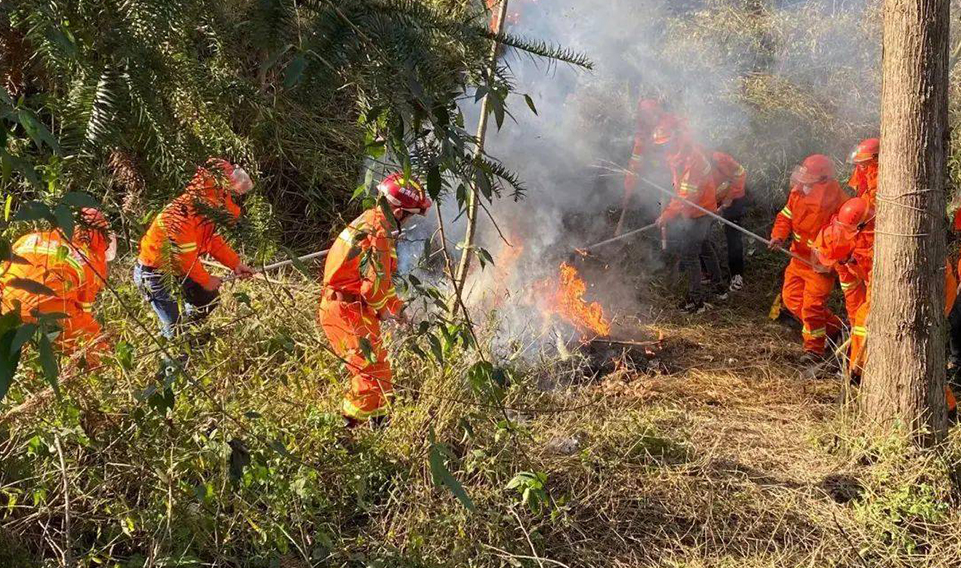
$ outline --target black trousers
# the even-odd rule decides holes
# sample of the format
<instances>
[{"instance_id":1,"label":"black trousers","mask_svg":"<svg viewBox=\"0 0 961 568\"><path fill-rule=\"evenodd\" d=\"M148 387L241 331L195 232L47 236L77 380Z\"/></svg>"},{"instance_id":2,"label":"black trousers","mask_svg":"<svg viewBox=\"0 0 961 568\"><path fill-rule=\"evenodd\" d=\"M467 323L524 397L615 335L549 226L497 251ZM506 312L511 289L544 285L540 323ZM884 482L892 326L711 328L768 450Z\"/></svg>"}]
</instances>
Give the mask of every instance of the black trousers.
<instances>
[{"instance_id":1,"label":"black trousers","mask_svg":"<svg viewBox=\"0 0 961 568\"><path fill-rule=\"evenodd\" d=\"M737 230L725 224L724 229L727 247L727 255L728 265L731 277L738 275L743 275L744 267L744 248L743 235ZM747 197L745 196L733 201L732 204L721 212L721 216L727 220L740 225L747 209Z\"/></svg>"}]
</instances>

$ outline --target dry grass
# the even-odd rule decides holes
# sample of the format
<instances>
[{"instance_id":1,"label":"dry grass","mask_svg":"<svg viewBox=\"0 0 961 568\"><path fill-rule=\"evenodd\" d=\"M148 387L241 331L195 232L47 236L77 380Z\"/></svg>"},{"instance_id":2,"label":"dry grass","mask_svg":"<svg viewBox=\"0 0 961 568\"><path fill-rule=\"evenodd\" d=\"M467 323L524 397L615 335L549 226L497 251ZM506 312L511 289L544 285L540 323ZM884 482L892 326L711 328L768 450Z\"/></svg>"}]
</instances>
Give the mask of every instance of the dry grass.
<instances>
[{"instance_id":1,"label":"dry grass","mask_svg":"<svg viewBox=\"0 0 961 568\"><path fill-rule=\"evenodd\" d=\"M218 566L551 566L614 567L953 566L961 559L961 520L950 475L959 447L954 438L941 459L892 444L867 444L849 415L836 406L840 380L803 378L795 365L800 352L798 331L766 319L767 306L778 284L771 270L778 261L765 257L753 260L748 289L706 316L683 316L671 308L671 293L655 283L639 282L647 307L632 316L666 339L652 371L569 380L578 362L512 371L513 383L503 400L508 418L466 384L465 371L472 359L455 349L443 365L420 359L407 350L397 352L401 394L389 429L345 435L332 418L344 382L335 360L325 353L312 321L318 286L295 275L277 276L283 287L252 283L239 288L253 299L249 309L231 296L210 326L225 326L205 353L194 353L190 366L194 381L177 382L175 410L159 413L139 396L150 382L155 359L144 346L132 368L116 368L77 384L66 398L13 425L0 446L0 491L17 502L0 514L0 560L17 550L24 565L57 564L64 541L62 471L47 447L56 433L65 448L77 559L160 566L177 558ZM471 514L444 489L434 486L428 461L432 435L451 449L447 464L477 505ZM523 470L546 473L550 502L534 510L507 483ZM142 347L149 343L115 299L106 301L107 314L125 338ZM237 481L229 476L230 444L241 439L250 451L251 464ZM14 404L42 383L25 375L4 407ZM153 323L131 290L121 287L120 296L138 318ZM548 392L535 387L545 372L565 375ZM270 448L281 439L289 456Z\"/></svg>"}]
</instances>

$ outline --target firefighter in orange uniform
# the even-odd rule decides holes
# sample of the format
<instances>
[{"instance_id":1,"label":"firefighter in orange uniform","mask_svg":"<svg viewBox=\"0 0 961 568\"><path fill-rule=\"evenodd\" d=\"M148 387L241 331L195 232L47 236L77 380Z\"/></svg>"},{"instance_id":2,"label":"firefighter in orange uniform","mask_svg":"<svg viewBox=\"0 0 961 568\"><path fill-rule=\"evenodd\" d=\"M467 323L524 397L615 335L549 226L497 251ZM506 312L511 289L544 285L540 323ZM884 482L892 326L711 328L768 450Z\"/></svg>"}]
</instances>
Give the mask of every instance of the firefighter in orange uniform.
<instances>
[{"instance_id":1,"label":"firefighter in orange uniform","mask_svg":"<svg viewBox=\"0 0 961 568\"><path fill-rule=\"evenodd\" d=\"M54 321L61 328L55 342L64 354L74 353L86 343L94 342L85 354L85 361L92 366L99 363L98 353L106 349L109 343L101 336L101 327L92 314L93 305L107 278L107 264L115 258L117 239L110 231L106 218L97 209L83 208L80 214L80 220L71 240L60 230L30 233L18 239L13 246L14 262L4 262L0 274L3 313L18 311L22 322L34 323L45 314L63 314L67 317ZM50 296L25 289L18 281L31 281L52 290L54 295Z\"/></svg>"},{"instance_id":2,"label":"firefighter in orange uniform","mask_svg":"<svg viewBox=\"0 0 961 568\"><path fill-rule=\"evenodd\" d=\"M848 200L830 224L821 231L816 240L815 247L820 263L835 268L840 280L851 325L851 343L849 353L849 369L853 380L859 380L867 359L868 318L871 302L871 274L873 263L875 213L866 195ZM958 284L949 261L946 265L945 302L945 315L951 313L956 301ZM956 410L956 400L951 389L946 387L945 392L949 413Z\"/></svg>"},{"instance_id":3,"label":"firefighter in orange uniform","mask_svg":"<svg viewBox=\"0 0 961 568\"><path fill-rule=\"evenodd\" d=\"M820 361L824 357L826 338L836 336L840 331L842 323L826 305L834 284L834 277L829 268L820 265L812 249L817 236L838 211L847 198L836 179L833 164L827 156L817 154L809 157L795 170L791 178L792 188L786 205L777 216L771 236L771 249L782 248L791 239L790 251L803 259L810 259L811 265L793 257L785 271L781 297L784 305L802 324L802 335L805 354L803 362L810 363Z\"/></svg>"},{"instance_id":4,"label":"firefighter in orange uniform","mask_svg":"<svg viewBox=\"0 0 961 568\"><path fill-rule=\"evenodd\" d=\"M413 215L425 213L431 205L419 183L395 172L378 185L378 191L389 207L395 219L388 219L381 207L376 206L366 211L346 227L330 249L324 269L324 290L318 314L318 322L326 334L335 353L344 360L345 366L352 376L350 388L343 401L342 413L352 426L387 413L387 399L392 392L392 372L381 338L380 321L389 316L400 316L403 304L396 294L393 278L397 265L394 225L400 226Z\"/></svg>"},{"instance_id":5,"label":"firefighter in orange uniform","mask_svg":"<svg viewBox=\"0 0 961 568\"><path fill-rule=\"evenodd\" d=\"M665 114L659 102L653 99L641 99L637 105L634 144L624 183L624 193L621 210L621 214L615 230L615 236L621 234L629 204L636 189L638 177L644 170L645 162L649 159L653 132Z\"/></svg>"},{"instance_id":6,"label":"firefighter in orange uniform","mask_svg":"<svg viewBox=\"0 0 961 568\"><path fill-rule=\"evenodd\" d=\"M667 164L673 175L673 187L677 197L670 201L656 221L662 232L662 238L668 252L679 254L682 267L688 275L687 296L682 306L684 310L693 313L702 313L706 308L701 288L701 261L705 261L715 291L722 288L719 264L715 255L702 255L710 231L712 220L707 214L686 202L693 203L708 211L716 212L717 206L712 166L701 147L693 141L681 122L671 115L663 118L651 135L653 143L664 150Z\"/></svg>"},{"instance_id":7,"label":"firefighter in orange uniform","mask_svg":"<svg viewBox=\"0 0 961 568\"><path fill-rule=\"evenodd\" d=\"M815 248L820 264L835 269L840 282L851 327L851 342L849 354L849 365L852 375L859 376L863 365L867 330L866 324L870 306L870 276L873 264L874 228L874 210L869 207L867 198L856 197L845 202L834 219L821 232L815 241Z\"/></svg>"},{"instance_id":8,"label":"firefighter in orange uniform","mask_svg":"<svg viewBox=\"0 0 961 568\"><path fill-rule=\"evenodd\" d=\"M717 151L712 154L712 162L718 212L727 220L740 225L747 208L746 181L746 171L731 155ZM729 290L736 291L743 289L744 250L742 233L730 226L724 224L724 229L727 248L728 265L731 277Z\"/></svg>"},{"instance_id":9,"label":"firefighter in orange uniform","mask_svg":"<svg viewBox=\"0 0 961 568\"><path fill-rule=\"evenodd\" d=\"M849 162L854 164L854 170L848 184L851 188L855 190L856 196L864 198L869 208L876 211L876 198L878 183L878 160L880 148L880 142L878 138L872 138L861 141L851 154Z\"/></svg>"},{"instance_id":10,"label":"firefighter in orange uniform","mask_svg":"<svg viewBox=\"0 0 961 568\"><path fill-rule=\"evenodd\" d=\"M163 335L169 339L174 337L185 315L190 323L199 323L212 312L219 294L221 279L210 274L201 262L201 256L208 254L231 270L240 278L253 277L253 270L247 266L217 232L217 224L211 217L219 213L231 220L239 219L241 211L233 200L233 195L245 195L252 187L251 179L244 170L220 159L211 159L205 167L199 168L183 194L170 203L155 218L140 243L140 254L134 270L134 282L159 318ZM179 289L185 303L185 313L181 314L175 291L171 285Z\"/></svg>"}]
</instances>

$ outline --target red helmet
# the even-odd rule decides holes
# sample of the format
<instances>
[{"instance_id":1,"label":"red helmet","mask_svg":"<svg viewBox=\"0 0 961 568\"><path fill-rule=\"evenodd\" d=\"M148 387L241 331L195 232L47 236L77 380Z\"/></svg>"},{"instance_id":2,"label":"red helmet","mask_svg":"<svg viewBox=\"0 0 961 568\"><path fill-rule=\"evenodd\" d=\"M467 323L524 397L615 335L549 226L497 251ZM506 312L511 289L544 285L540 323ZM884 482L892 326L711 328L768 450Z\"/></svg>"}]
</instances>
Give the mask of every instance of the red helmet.
<instances>
[{"instance_id":1,"label":"red helmet","mask_svg":"<svg viewBox=\"0 0 961 568\"><path fill-rule=\"evenodd\" d=\"M816 239L814 247L819 262L826 267L830 267L849 258L854 249L854 241L852 233L839 223L831 223L820 232Z\"/></svg>"},{"instance_id":2,"label":"red helmet","mask_svg":"<svg viewBox=\"0 0 961 568\"><path fill-rule=\"evenodd\" d=\"M833 163L827 156L819 154L814 154L805 159L800 166L795 169L791 177L792 184L797 185L813 185L827 180L835 176L835 172Z\"/></svg>"},{"instance_id":3,"label":"red helmet","mask_svg":"<svg viewBox=\"0 0 961 568\"><path fill-rule=\"evenodd\" d=\"M877 138L871 138L862 140L852 152L850 156L849 161L854 164L860 164L872 161L878 158L880 150L880 140Z\"/></svg>"},{"instance_id":4,"label":"red helmet","mask_svg":"<svg viewBox=\"0 0 961 568\"><path fill-rule=\"evenodd\" d=\"M874 213L869 207L867 201L859 197L855 197L846 201L839 210L836 220L839 223L851 228L856 228L870 220Z\"/></svg>"},{"instance_id":5,"label":"red helmet","mask_svg":"<svg viewBox=\"0 0 961 568\"><path fill-rule=\"evenodd\" d=\"M403 173L398 172L387 177L377 187L379 193L384 196L392 207L416 214L424 214L432 205L431 199L427 197L419 182L413 178L409 179L405 178Z\"/></svg>"}]
</instances>

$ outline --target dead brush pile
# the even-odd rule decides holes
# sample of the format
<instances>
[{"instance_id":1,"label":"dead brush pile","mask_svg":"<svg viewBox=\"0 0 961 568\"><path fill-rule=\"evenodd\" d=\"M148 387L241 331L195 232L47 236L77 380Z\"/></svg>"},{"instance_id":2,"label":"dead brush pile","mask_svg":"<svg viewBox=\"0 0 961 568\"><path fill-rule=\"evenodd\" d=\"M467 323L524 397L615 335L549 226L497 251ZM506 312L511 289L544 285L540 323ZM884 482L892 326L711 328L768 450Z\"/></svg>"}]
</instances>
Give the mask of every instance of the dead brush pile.
<instances>
[{"instance_id":1,"label":"dead brush pile","mask_svg":"<svg viewBox=\"0 0 961 568\"><path fill-rule=\"evenodd\" d=\"M864 447L847 414L837 411L838 380L802 378L796 369L795 331L764 319L757 306L721 307L712 318L678 318L659 301L637 316L666 337L661 369L556 383L550 392L535 388L541 368L500 362L501 374L483 375L454 322L416 332L396 330L399 396L388 429L345 434L335 414L344 383L337 361L328 355L313 323L318 285L295 273L238 286L225 294L225 304L208 326L208 350L191 349L187 376L154 378L159 358L140 323L152 333L154 323L134 291L122 283L104 302L108 320L122 333L115 354L103 368L63 384L63 396L4 423L0 454L0 565L21 567L59 565L70 555L79 565L138 566L607 566L957 566L961 529L955 476L961 444L955 431L941 457L922 456L902 447ZM45 386L32 361L0 411L5 413Z\"/></svg>"}]
</instances>

